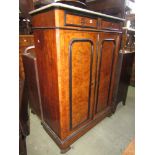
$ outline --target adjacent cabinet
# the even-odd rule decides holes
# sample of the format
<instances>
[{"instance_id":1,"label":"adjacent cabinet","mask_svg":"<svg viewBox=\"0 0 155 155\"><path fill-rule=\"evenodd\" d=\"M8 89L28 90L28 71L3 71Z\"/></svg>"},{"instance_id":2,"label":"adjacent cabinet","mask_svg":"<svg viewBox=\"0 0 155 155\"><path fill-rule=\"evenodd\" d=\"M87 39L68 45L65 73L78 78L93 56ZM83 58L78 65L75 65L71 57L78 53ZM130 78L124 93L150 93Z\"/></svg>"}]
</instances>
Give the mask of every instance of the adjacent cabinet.
<instances>
[{"instance_id":1,"label":"adjacent cabinet","mask_svg":"<svg viewBox=\"0 0 155 155\"><path fill-rule=\"evenodd\" d=\"M121 35L121 28L123 20L110 17L106 17L99 15L83 11L79 11L59 6L51 6L41 10L31 12L33 24L33 28L38 71L41 99L41 107L42 117L41 121L43 126L47 132L54 140L60 148L63 154L69 149L71 144L91 128L105 117L110 115L115 111L116 105L115 103L117 90L117 62L120 45Z\"/></svg>"}]
</instances>

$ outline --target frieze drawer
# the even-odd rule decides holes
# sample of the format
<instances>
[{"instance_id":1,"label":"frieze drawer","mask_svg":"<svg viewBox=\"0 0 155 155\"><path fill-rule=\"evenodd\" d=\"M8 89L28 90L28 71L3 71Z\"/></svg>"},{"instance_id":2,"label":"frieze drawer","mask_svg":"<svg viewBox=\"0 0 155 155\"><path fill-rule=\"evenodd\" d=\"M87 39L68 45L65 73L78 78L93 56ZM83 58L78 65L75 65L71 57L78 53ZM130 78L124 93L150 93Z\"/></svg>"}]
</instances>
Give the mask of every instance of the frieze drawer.
<instances>
[{"instance_id":1,"label":"frieze drawer","mask_svg":"<svg viewBox=\"0 0 155 155\"><path fill-rule=\"evenodd\" d=\"M104 21L102 19L101 25L101 29L108 29L119 30L120 28L120 24L112 22Z\"/></svg>"},{"instance_id":2,"label":"frieze drawer","mask_svg":"<svg viewBox=\"0 0 155 155\"><path fill-rule=\"evenodd\" d=\"M67 26L83 27L93 28L97 28L97 19L86 17L76 15L72 14L70 14L66 13L65 24Z\"/></svg>"}]
</instances>

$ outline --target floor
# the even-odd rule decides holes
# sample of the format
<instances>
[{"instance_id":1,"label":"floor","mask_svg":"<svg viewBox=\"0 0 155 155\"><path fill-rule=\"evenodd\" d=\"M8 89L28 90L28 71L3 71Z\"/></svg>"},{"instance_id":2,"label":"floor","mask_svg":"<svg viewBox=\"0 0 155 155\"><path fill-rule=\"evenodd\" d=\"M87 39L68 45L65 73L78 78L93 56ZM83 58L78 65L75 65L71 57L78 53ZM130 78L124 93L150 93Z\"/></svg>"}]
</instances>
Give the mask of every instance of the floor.
<instances>
[{"instance_id":1,"label":"floor","mask_svg":"<svg viewBox=\"0 0 155 155\"><path fill-rule=\"evenodd\" d=\"M71 149L64 155L121 155L123 151L134 137L135 133L135 122L134 124L135 118L135 88L130 86L128 90L128 94L126 104L124 107L120 102L119 104L115 113L115 114L110 117L106 118L88 132L74 143L72 144ZM27 149L28 155L61 155L59 149L52 139L50 138L41 125L39 119L35 116L37 115L30 114L30 134L27 138Z\"/></svg>"}]
</instances>

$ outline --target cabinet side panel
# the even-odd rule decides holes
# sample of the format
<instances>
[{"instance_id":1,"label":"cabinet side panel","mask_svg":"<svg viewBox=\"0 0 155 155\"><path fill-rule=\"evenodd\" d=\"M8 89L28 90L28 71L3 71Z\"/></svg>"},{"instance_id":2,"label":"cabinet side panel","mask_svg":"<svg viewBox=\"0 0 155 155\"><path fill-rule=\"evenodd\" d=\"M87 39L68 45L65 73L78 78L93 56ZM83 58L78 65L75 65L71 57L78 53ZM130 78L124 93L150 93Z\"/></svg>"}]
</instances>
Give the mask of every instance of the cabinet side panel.
<instances>
[{"instance_id":1,"label":"cabinet side panel","mask_svg":"<svg viewBox=\"0 0 155 155\"><path fill-rule=\"evenodd\" d=\"M59 103L58 84L57 61L57 56L55 36L55 30L35 30L34 32L35 46L37 62L39 78L40 88L41 95L41 99L43 111L43 118L44 120L53 131L54 131L58 136L60 132L59 112Z\"/></svg>"},{"instance_id":2,"label":"cabinet side panel","mask_svg":"<svg viewBox=\"0 0 155 155\"><path fill-rule=\"evenodd\" d=\"M45 27L43 28L48 27L54 27L55 25L55 12L56 11L52 10L48 12L43 12L34 16L32 19L32 25L34 28L37 27Z\"/></svg>"}]
</instances>

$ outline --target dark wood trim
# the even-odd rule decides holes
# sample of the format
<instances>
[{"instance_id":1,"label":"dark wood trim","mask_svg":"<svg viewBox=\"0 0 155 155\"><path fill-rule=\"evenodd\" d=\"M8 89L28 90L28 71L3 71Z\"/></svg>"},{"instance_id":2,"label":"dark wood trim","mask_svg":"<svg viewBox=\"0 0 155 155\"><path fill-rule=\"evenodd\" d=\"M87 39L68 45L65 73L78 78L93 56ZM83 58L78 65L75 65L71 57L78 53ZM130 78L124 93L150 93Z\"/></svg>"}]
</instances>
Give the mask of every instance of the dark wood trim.
<instances>
[{"instance_id":1,"label":"dark wood trim","mask_svg":"<svg viewBox=\"0 0 155 155\"><path fill-rule=\"evenodd\" d=\"M85 29L81 29L79 28L80 29L76 28L60 27L33 27L32 30L45 29L53 29L66 30L74 30L79 31L92 32L99 32L112 33L117 33L122 34L122 31L117 31L119 30L115 31L114 29L108 29L110 30L106 29L99 30Z\"/></svg>"},{"instance_id":2,"label":"dark wood trim","mask_svg":"<svg viewBox=\"0 0 155 155\"><path fill-rule=\"evenodd\" d=\"M98 68L98 53L100 45L99 40L100 42L100 33L98 33L97 36L97 41L96 44L97 48L96 52L97 50L96 55L96 60L95 73L95 81L94 94L94 104L93 113L93 117L95 117L94 112L96 108L96 104L95 106L96 100L96 94L97 90L96 92L97 82Z\"/></svg>"},{"instance_id":3,"label":"dark wood trim","mask_svg":"<svg viewBox=\"0 0 155 155\"><path fill-rule=\"evenodd\" d=\"M113 39L114 46L112 59L112 63L110 77L110 84L108 90L108 99L107 104L109 104L109 100L110 90L111 86L112 76L113 72L112 74L113 70L114 58L114 56L115 52L114 52L116 49L116 40ZM111 40L112 42L112 39Z\"/></svg>"},{"instance_id":4,"label":"dark wood trim","mask_svg":"<svg viewBox=\"0 0 155 155\"><path fill-rule=\"evenodd\" d=\"M69 92L70 96L69 94L70 98L69 100L70 104L70 130L72 130L79 127L90 118L90 106L91 90L92 74L92 70L93 56L94 48L93 41L89 39L73 39L70 41L69 48ZM89 86L89 90L88 105L88 114L87 119L82 122L73 128L72 125L72 45L76 42L89 42L91 45L91 53L90 57L91 55L90 61L91 59L90 66L90 75Z\"/></svg>"},{"instance_id":5,"label":"dark wood trim","mask_svg":"<svg viewBox=\"0 0 155 155\"><path fill-rule=\"evenodd\" d=\"M111 71L110 76L110 82L108 90L108 97L107 104L108 106L109 98L111 83L111 81L113 68L114 56L114 52L116 48L116 43L115 39L105 39L101 41L100 56L99 64L99 68L98 73L99 73L97 83L97 91L96 100L95 111L95 115L97 112L98 98L99 87L100 79L100 73L102 58L102 51L104 42L109 41L107 42L111 42L111 40L114 44L113 54L112 59ZM97 57L98 59L98 55L97 53Z\"/></svg>"}]
</instances>

